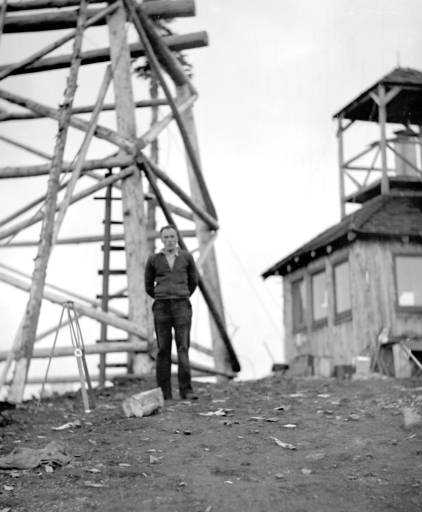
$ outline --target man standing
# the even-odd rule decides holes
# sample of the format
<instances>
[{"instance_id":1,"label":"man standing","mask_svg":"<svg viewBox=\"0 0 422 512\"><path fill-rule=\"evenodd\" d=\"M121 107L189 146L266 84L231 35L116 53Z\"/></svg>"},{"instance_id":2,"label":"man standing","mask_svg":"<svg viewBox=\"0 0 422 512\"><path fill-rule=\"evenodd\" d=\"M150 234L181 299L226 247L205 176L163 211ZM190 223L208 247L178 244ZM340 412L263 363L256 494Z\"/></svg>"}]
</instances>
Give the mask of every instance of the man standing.
<instances>
[{"instance_id":1,"label":"man standing","mask_svg":"<svg viewBox=\"0 0 422 512\"><path fill-rule=\"evenodd\" d=\"M158 348L156 360L156 371L157 385L161 388L165 399L172 399L171 378L171 358L172 332L174 328L174 333L178 356L178 378L180 397L184 399L192 399L197 398L192 390L190 365L188 352L190 343L190 334L192 314L192 308L189 298L197 287L198 279L195 265L192 255L188 252L180 249L178 245L178 236L175 227L169 225L164 227L160 231L160 235L163 246L162 250L148 258L145 270L145 289L148 295L155 300L152 307Z\"/></svg>"}]
</instances>

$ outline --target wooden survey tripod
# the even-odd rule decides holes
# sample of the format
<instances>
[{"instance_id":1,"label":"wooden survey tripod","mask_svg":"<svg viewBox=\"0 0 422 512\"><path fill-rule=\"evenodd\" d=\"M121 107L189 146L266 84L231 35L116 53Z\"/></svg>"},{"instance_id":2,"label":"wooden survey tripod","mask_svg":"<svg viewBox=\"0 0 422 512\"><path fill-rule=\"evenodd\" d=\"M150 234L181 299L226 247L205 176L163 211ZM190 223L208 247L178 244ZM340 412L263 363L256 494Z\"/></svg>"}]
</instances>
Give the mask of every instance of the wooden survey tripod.
<instances>
[{"instance_id":1,"label":"wooden survey tripod","mask_svg":"<svg viewBox=\"0 0 422 512\"><path fill-rule=\"evenodd\" d=\"M59 323L56 332L45 375L40 394L40 400L42 397L47 379L52 357L54 357L54 353L58 337L63 321L65 314L67 315L67 321L69 328L71 342L74 349L74 355L76 359L81 386L81 391L85 412L88 413L95 407L94 395L89 374L85 356L85 348L82 333L73 301L67 301L63 303Z\"/></svg>"}]
</instances>

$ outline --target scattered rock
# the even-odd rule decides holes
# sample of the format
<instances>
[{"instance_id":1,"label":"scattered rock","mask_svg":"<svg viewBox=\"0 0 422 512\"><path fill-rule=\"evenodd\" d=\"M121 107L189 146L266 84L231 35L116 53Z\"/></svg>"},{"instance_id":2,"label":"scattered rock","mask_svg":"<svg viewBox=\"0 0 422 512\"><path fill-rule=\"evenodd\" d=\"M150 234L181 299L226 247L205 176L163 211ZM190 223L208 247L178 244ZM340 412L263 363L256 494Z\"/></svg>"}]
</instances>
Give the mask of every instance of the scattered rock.
<instances>
[{"instance_id":1,"label":"scattered rock","mask_svg":"<svg viewBox=\"0 0 422 512\"><path fill-rule=\"evenodd\" d=\"M76 428L81 427L81 422L78 418L77 420L63 424L57 427L51 427L51 429L57 431L64 430L72 428Z\"/></svg>"},{"instance_id":2,"label":"scattered rock","mask_svg":"<svg viewBox=\"0 0 422 512\"><path fill-rule=\"evenodd\" d=\"M418 413L416 409L412 407L403 407L402 410L404 426L406 428L410 428L414 426L421 425L422 423L422 416Z\"/></svg>"},{"instance_id":3,"label":"scattered rock","mask_svg":"<svg viewBox=\"0 0 422 512\"><path fill-rule=\"evenodd\" d=\"M279 440L278 438L271 436L270 438L274 440L276 444L282 448L290 450L295 450L297 449L296 446L290 443L287 443Z\"/></svg>"},{"instance_id":4,"label":"scattered rock","mask_svg":"<svg viewBox=\"0 0 422 512\"><path fill-rule=\"evenodd\" d=\"M150 415L160 410L164 405L164 399L161 388L158 387L153 389L133 395L122 402L122 407L126 417L136 416L137 417L142 417Z\"/></svg>"}]
</instances>

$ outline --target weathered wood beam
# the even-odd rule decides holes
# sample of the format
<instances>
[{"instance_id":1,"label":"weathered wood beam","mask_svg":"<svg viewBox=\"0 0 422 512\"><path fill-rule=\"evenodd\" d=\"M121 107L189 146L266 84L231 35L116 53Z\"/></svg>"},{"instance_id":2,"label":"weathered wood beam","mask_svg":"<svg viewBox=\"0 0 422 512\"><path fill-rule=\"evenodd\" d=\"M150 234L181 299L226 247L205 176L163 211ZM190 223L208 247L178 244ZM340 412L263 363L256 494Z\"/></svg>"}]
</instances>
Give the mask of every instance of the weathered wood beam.
<instances>
[{"instance_id":1,"label":"weathered wood beam","mask_svg":"<svg viewBox=\"0 0 422 512\"><path fill-rule=\"evenodd\" d=\"M80 0L20 0L16 1L8 1L8 12L20 12L28 10L49 9L67 7L74 7L80 5ZM105 0L89 0L89 5L93 4L106 3Z\"/></svg>"},{"instance_id":2,"label":"weathered wood beam","mask_svg":"<svg viewBox=\"0 0 422 512\"><path fill-rule=\"evenodd\" d=\"M39 60L44 56L60 47L75 37L76 33L76 29L61 38L48 45L40 50L39 50L22 60L14 64L7 66L0 71L0 81L13 73L30 65ZM114 4L110 5L104 9L98 11L96 15L84 23L84 29L85 29L94 24L99 20L106 17L108 15L118 6L117 1Z\"/></svg>"},{"instance_id":3,"label":"weathered wood beam","mask_svg":"<svg viewBox=\"0 0 422 512\"><path fill-rule=\"evenodd\" d=\"M104 240L104 235L92 235L90 236L83 236L58 239L57 238L56 245L72 245L103 242ZM11 242L6 245L0 245L0 249L14 248L19 247L37 247L40 241L32 240L23 241ZM193 230L182 230L181 232L185 238L195 238L197 233ZM124 235L122 234L111 234L111 241L124 241ZM159 232L147 233L147 239L159 239L160 237Z\"/></svg>"},{"instance_id":4,"label":"weathered wood beam","mask_svg":"<svg viewBox=\"0 0 422 512\"><path fill-rule=\"evenodd\" d=\"M80 56L87 10L86 0L81 0L81 4L77 24L76 34L74 40L70 73L67 81L62 104L58 113L58 128L53 159L47 187L47 193L40 236L40 242L34 264L33 277L29 291L29 295L24 314L24 319L20 329L20 348L17 360L12 384L9 391L9 400L15 402L22 402L24 390L31 359L41 307L42 297L49 259L53 245L54 218L57 205L60 173L69 126L70 111L77 88L77 80L80 63Z\"/></svg>"},{"instance_id":5,"label":"weathered wood beam","mask_svg":"<svg viewBox=\"0 0 422 512\"><path fill-rule=\"evenodd\" d=\"M7 101L18 105L58 121L60 118L60 110L52 108L35 101L13 93L4 89L0 89L0 98ZM121 136L115 131L103 126L97 125L95 132L95 135L100 138L127 150L130 152L135 150L135 143ZM89 130L89 123L86 121L75 116L71 116L68 121L68 125L85 132Z\"/></svg>"},{"instance_id":6,"label":"weathered wood beam","mask_svg":"<svg viewBox=\"0 0 422 512\"><path fill-rule=\"evenodd\" d=\"M194 341L191 341L190 343L190 347L195 350L211 357L213 357L213 350L202 345Z\"/></svg>"},{"instance_id":7,"label":"weathered wood beam","mask_svg":"<svg viewBox=\"0 0 422 512\"><path fill-rule=\"evenodd\" d=\"M80 383L80 375L48 375L46 383L49 384L57 384ZM209 368L191 361L192 377L213 376L220 375L222 374L213 368ZM109 376L106 380L111 382L116 381L129 381L135 379L139 379L139 376L125 373L116 373ZM27 384L37 385L39 384L43 384L45 379L44 377L29 376L27 380ZM90 380L93 382L97 382L100 378L99 374L90 374ZM224 374L223 376L230 378L234 378L234 374ZM171 362L176 366L176 360ZM8 380L7 384L10 384Z\"/></svg>"},{"instance_id":8,"label":"weathered wood beam","mask_svg":"<svg viewBox=\"0 0 422 512\"><path fill-rule=\"evenodd\" d=\"M208 45L208 36L206 32L203 31L181 35L174 35L162 37L171 50L176 51L181 51L191 49L204 47ZM46 57L31 65L11 73L11 75L17 75L45 71L68 68L70 64L71 55L67 54L54 57ZM85 65L106 62L110 62L110 50L108 47L94 50L90 50L82 53L81 58L81 64ZM134 59L145 56L145 50L140 43L134 43L129 46L131 58ZM0 66L1 70L8 66Z\"/></svg>"},{"instance_id":9,"label":"weathered wood beam","mask_svg":"<svg viewBox=\"0 0 422 512\"><path fill-rule=\"evenodd\" d=\"M0 110L0 122L39 119L46 118L43 115L31 112L9 112ZM145 108L163 106L169 105L166 99L157 99L155 100L140 100L135 102L135 108ZM88 105L84 106L74 107L71 110L71 114L92 113L94 105ZM101 110L104 111L111 111L115 110L115 103L104 103Z\"/></svg>"},{"instance_id":10,"label":"weathered wood beam","mask_svg":"<svg viewBox=\"0 0 422 512\"><path fill-rule=\"evenodd\" d=\"M7 6L8 0L3 0L3 2L1 6L0 7L0 42L3 34L4 25L6 16L7 9Z\"/></svg>"},{"instance_id":11,"label":"weathered wood beam","mask_svg":"<svg viewBox=\"0 0 422 512\"><path fill-rule=\"evenodd\" d=\"M157 139L159 135L170 123L174 118L173 112L171 112L165 116L161 119L157 120L141 137L137 139L137 146L139 149L143 149ZM191 105L197 100L197 95L192 95L184 102L178 105L179 111L183 112L184 111L191 107Z\"/></svg>"},{"instance_id":12,"label":"weathered wood beam","mask_svg":"<svg viewBox=\"0 0 422 512\"><path fill-rule=\"evenodd\" d=\"M91 318L100 322L104 322L116 328L135 335L144 340L147 339L145 330L139 325L129 320L123 319L112 313L105 313L98 309L84 305L74 300L74 308L77 314ZM0 281L22 290L28 292L30 288L30 284L20 279L0 271ZM56 294L47 290L43 290L43 298L48 301L54 304L61 305L69 300L67 298Z\"/></svg>"},{"instance_id":13,"label":"weathered wood beam","mask_svg":"<svg viewBox=\"0 0 422 512\"><path fill-rule=\"evenodd\" d=\"M79 11L76 9L72 10L65 10L37 13L31 13L26 15L10 16L6 16L4 27L4 33L14 33L29 32L51 30L58 30L75 27L77 22ZM195 6L193 0L157 0L145 3L145 12L150 16L154 18L171 19L178 17L189 17L195 15ZM88 9L88 19L98 13L98 9ZM100 20L94 25L105 25L104 20Z\"/></svg>"},{"instance_id":14,"label":"weathered wood beam","mask_svg":"<svg viewBox=\"0 0 422 512\"><path fill-rule=\"evenodd\" d=\"M156 200L152 201L151 200L147 202L146 209L147 231L156 230L157 226L157 217L156 219L157 204ZM158 138L157 138L151 142L149 149L149 156L152 161L157 164L159 163L159 154L160 150ZM149 95L150 99L158 98L159 90L157 81L152 75L149 80ZM150 110L150 127L157 123L159 116L159 109L155 107ZM154 254L156 250L156 239L148 239L148 254ZM148 192L153 198L153 194L150 186L148 185Z\"/></svg>"},{"instance_id":15,"label":"weathered wood beam","mask_svg":"<svg viewBox=\"0 0 422 512\"><path fill-rule=\"evenodd\" d=\"M120 179L125 179L133 173L133 168L127 168L118 174L107 177L100 181L96 184L84 190L79 192L72 197L71 202L72 204L83 199ZM44 211L39 211L29 218L1 231L0 232L0 240L14 235L26 228L41 221L44 217ZM56 205L56 211L60 206Z\"/></svg>"},{"instance_id":16,"label":"weathered wood beam","mask_svg":"<svg viewBox=\"0 0 422 512\"><path fill-rule=\"evenodd\" d=\"M80 301L89 305L93 307L100 307L99 301L90 298L74 292L59 286L46 282L45 284L46 288L54 292L57 292L67 297L68 300L75 300ZM14 274L27 280L31 280L32 276L20 270L0 262L0 268L10 273ZM122 318L126 317L124 313L114 308L110 308L109 311L113 313Z\"/></svg>"},{"instance_id":17,"label":"weathered wood beam","mask_svg":"<svg viewBox=\"0 0 422 512\"><path fill-rule=\"evenodd\" d=\"M33 177L37 176L48 175L51 167L51 163L34 165L13 167L12 166L4 167L0 167L0 179L16 178ZM85 161L82 167L82 172L86 172L98 169L107 169L117 167L127 167L133 163L133 157L121 155L122 156L115 156L99 159L85 160ZM64 163L61 168L61 173L70 173L75 165L71 163Z\"/></svg>"},{"instance_id":18,"label":"weathered wood beam","mask_svg":"<svg viewBox=\"0 0 422 512\"><path fill-rule=\"evenodd\" d=\"M135 342L113 342L90 344L85 344L84 351L86 355L113 353L128 352L145 352L147 349L147 343L144 341L139 341ZM55 348L53 357L65 357L74 356L75 348L72 346L56 346ZM44 348L35 348L33 352L32 358L37 359L48 358L52 356L52 351L51 347L46 347ZM0 350L0 361L6 360L10 351Z\"/></svg>"},{"instance_id":19,"label":"weathered wood beam","mask_svg":"<svg viewBox=\"0 0 422 512\"><path fill-rule=\"evenodd\" d=\"M41 157L42 158L46 159L51 161L52 157L52 156L42 151L15 140L0 134L0 140L1 140L9 144L24 150Z\"/></svg>"},{"instance_id":20,"label":"weathered wood beam","mask_svg":"<svg viewBox=\"0 0 422 512\"><path fill-rule=\"evenodd\" d=\"M165 173L154 163L144 155L137 160L142 166L145 160L153 174L159 178L171 190L195 213L208 225L210 229L217 230L219 227L217 220L214 218L207 212L199 206Z\"/></svg>"}]
</instances>

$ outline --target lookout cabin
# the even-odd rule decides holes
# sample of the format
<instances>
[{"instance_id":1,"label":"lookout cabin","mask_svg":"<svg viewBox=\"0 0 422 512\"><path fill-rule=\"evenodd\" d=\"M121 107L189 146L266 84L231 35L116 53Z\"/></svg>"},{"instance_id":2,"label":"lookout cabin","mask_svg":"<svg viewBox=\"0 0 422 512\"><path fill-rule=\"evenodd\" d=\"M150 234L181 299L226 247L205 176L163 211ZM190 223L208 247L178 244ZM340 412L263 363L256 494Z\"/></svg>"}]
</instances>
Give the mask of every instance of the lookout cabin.
<instances>
[{"instance_id":1,"label":"lookout cabin","mask_svg":"<svg viewBox=\"0 0 422 512\"><path fill-rule=\"evenodd\" d=\"M274 276L282 276L286 362L290 364L305 357L310 374L329 376L338 368L356 368L356 361L365 356L372 366L389 375L410 376L422 354L422 93L422 72L411 69L397 68L377 82L334 115L338 127L340 200L341 220L277 262L262 274L264 279ZM345 135L363 128L364 135L377 128L379 137L354 154L345 154ZM374 125L368 131L368 122Z\"/></svg>"}]
</instances>

